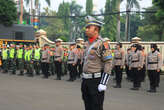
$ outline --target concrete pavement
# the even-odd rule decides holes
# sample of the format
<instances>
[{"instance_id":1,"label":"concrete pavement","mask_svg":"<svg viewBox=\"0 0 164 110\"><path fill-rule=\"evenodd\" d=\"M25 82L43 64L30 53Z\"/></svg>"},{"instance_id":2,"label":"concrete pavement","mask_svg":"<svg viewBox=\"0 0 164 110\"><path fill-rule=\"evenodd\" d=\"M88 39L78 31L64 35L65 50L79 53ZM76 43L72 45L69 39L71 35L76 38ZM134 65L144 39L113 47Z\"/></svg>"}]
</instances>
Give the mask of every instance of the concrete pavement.
<instances>
[{"instance_id":1,"label":"concrete pavement","mask_svg":"<svg viewBox=\"0 0 164 110\"><path fill-rule=\"evenodd\" d=\"M83 102L81 98L81 93L80 89L81 85L81 80L79 79L74 82L67 82L68 77L66 75L62 81L53 80L54 78L47 79L43 79L39 76L36 76L32 78L24 76L21 76L5 74L0 73L0 110L84 110L84 107ZM161 79L160 88L159 88L157 93L147 93L146 91L149 87L149 81L147 80L142 84L142 88L138 91L133 91L128 88L132 88L132 83L128 82L124 79L123 82L122 87L121 89L113 88L111 87L114 85L114 81L112 80L109 81L108 90L107 90L105 95L104 110L163 110L164 108L164 76L162 76Z\"/></svg>"}]
</instances>

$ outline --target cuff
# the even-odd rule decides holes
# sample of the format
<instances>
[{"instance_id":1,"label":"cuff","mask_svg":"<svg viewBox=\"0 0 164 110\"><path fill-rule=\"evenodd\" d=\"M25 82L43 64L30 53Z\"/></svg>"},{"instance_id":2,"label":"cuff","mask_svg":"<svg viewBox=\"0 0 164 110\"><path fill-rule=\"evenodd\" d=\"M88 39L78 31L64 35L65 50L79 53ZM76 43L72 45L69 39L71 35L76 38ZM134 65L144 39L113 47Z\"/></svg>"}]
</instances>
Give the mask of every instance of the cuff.
<instances>
[{"instance_id":1,"label":"cuff","mask_svg":"<svg viewBox=\"0 0 164 110\"><path fill-rule=\"evenodd\" d=\"M101 79L100 84L107 85L108 81L110 77L110 74L104 73L103 72Z\"/></svg>"}]
</instances>

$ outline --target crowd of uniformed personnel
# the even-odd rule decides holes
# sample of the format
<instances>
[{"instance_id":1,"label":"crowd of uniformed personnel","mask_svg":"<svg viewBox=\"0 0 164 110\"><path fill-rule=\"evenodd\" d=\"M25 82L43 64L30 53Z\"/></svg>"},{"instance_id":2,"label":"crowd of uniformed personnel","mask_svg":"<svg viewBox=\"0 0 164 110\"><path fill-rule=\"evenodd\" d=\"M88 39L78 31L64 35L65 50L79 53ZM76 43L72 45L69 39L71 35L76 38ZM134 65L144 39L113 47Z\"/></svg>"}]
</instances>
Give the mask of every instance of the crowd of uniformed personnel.
<instances>
[{"instance_id":1,"label":"crowd of uniformed personnel","mask_svg":"<svg viewBox=\"0 0 164 110\"><path fill-rule=\"evenodd\" d=\"M13 43L9 45L3 45L1 50L2 68L2 73L8 73L20 75L20 76L25 75L32 77L35 75L43 75L43 78L47 78L52 75L52 76L56 74L56 80L61 80L62 76L69 73L69 77L68 81L74 81L82 75L83 71L83 63L86 52L85 53L85 48L87 44L81 45L75 43L71 43L68 48L61 45L62 40L58 38L55 42L55 46L50 46L46 44L41 48L37 45L24 45L22 44L16 45ZM122 49L122 43L118 42L115 47L111 49L112 55L113 56L112 61L112 72L115 76L116 84L113 88L121 88L122 79L123 75L123 69L126 72L127 80L133 82L132 90L137 90L141 87L141 83L145 81L146 73L147 72L150 82L150 90L147 92L156 92L156 88L159 87L160 77L160 73L162 65L162 60L160 52L156 44L151 44L151 51L145 54L144 47L139 44L134 44L129 47L126 52ZM103 41L108 43L110 47L109 39L105 38Z\"/></svg>"}]
</instances>

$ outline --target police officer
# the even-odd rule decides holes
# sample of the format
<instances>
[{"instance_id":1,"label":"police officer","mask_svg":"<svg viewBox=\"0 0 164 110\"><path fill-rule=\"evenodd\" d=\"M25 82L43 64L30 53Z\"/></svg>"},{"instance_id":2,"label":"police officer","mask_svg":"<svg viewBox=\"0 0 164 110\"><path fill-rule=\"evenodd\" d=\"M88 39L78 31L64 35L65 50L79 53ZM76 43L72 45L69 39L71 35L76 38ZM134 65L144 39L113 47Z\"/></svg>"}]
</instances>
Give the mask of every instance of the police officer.
<instances>
[{"instance_id":1,"label":"police officer","mask_svg":"<svg viewBox=\"0 0 164 110\"><path fill-rule=\"evenodd\" d=\"M148 72L148 76L150 81L150 90L148 90L148 92L152 92L152 93L156 92L156 89L158 81L157 82L158 76L158 71L159 73L162 66L162 61L161 54L156 50L158 49L156 44L151 44L151 51L152 52L148 53L147 58L147 62L146 64Z\"/></svg>"},{"instance_id":2,"label":"police officer","mask_svg":"<svg viewBox=\"0 0 164 110\"><path fill-rule=\"evenodd\" d=\"M31 44L28 48L26 55L26 64L27 68L26 66L27 71L27 75L30 77L33 77L33 48Z\"/></svg>"},{"instance_id":3,"label":"police officer","mask_svg":"<svg viewBox=\"0 0 164 110\"><path fill-rule=\"evenodd\" d=\"M127 78L125 78L129 81L131 81L131 76L130 72L129 67L130 56L131 48L129 48L128 47L127 52L125 56L125 67Z\"/></svg>"},{"instance_id":4,"label":"police officer","mask_svg":"<svg viewBox=\"0 0 164 110\"><path fill-rule=\"evenodd\" d=\"M55 48L56 47L52 46L50 48L50 65L49 70L51 75L54 75L55 68L54 67L54 56Z\"/></svg>"},{"instance_id":5,"label":"police officer","mask_svg":"<svg viewBox=\"0 0 164 110\"><path fill-rule=\"evenodd\" d=\"M77 45L77 58L78 56L77 65L77 77L80 78L80 76L82 73L82 68L83 54L83 50L82 50L80 45Z\"/></svg>"},{"instance_id":6,"label":"police officer","mask_svg":"<svg viewBox=\"0 0 164 110\"><path fill-rule=\"evenodd\" d=\"M16 44L12 43L9 50L9 55L10 69L12 70L12 74L16 74L16 54L15 45Z\"/></svg>"},{"instance_id":7,"label":"police officer","mask_svg":"<svg viewBox=\"0 0 164 110\"><path fill-rule=\"evenodd\" d=\"M45 77L42 77L47 79L49 76L49 72L48 74L49 69L50 57L49 45L47 44L44 45L44 50L42 51L41 64L42 72L44 76Z\"/></svg>"},{"instance_id":8,"label":"police officer","mask_svg":"<svg viewBox=\"0 0 164 110\"><path fill-rule=\"evenodd\" d=\"M116 86L115 84L114 88L121 88L122 75L123 65L124 67L125 58L124 51L122 49L122 43L118 42L116 46L116 48L114 52L114 55L113 64L116 75Z\"/></svg>"},{"instance_id":9,"label":"police officer","mask_svg":"<svg viewBox=\"0 0 164 110\"><path fill-rule=\"evenodd\" d=\"M7 73L9 68L8 69L8 64L9 60L8 62L9 55L9 51L6 45L4 45L2 51L2 61L3 69L3 73Z\"/></svg>"},{"instance_id":10,"label":"police officer","mask_svg":"<svg viewBox=\"0 0 164 110\"><path fill-rule=\"evenodd\" d=\"M63 61L64 65L64 75L67 75L68 69L67 61L68 59L68 48L66 47L65 46L64 51Z\"/></svg>"},{"instance_id":11,"label":"police officer","mask_svg":"<svg viewBox=\"0 0 164 110\"><path fill-rule=\"evenodd\" d=\"M20 43L17 51L17 56L18 64L18 68L20 71L21 72L17 75L21 75L19 76L23 75L24 71L24 65L23 61L24 51L22 43Z\"/></svg>"},{"instance_id":12,"label":"police officer","mask_svg":"<svg viewBox=\"0 0 164 110\"><path fill-rule=\"evenodd\" d=\"M33 55L34 53L33 57L34 63L34 67L36 75L40 75L40 66L41 52L41 48L38 46L40 45L36 45L34 48L34 49L33 53L34 51Z\"/></svg>"},{"instance_id":13,"label":"police officer","mask_svg":"<svg viewBox=\"0 0 164 110\"><path fill-rule=\"evenodd\" d=\"M140 86L141 86L140 75L140 71L143 67L143 57L140 50L139 49L139 44L133 44L132 46L132 50L130 54L131 58L129 64L130 62L129 66L129 70L131 70L133 79L133 88L130 89L132 90L139 90Z\"/></svg>"},{"instance_id":14,"label":"police officer","mask_svg":"<svg viewBox=\"0 0 164 110\"><path fill-rule=\"evenodd\" d=\"M77 67L76 64L77 64L78 56L76 50L75 46L76 48L76 43L72 43L71 45L70 43L70 49L68 55L68 61L67 61L69 73L70 75L70 79L67 81L74 81L76 78L76 74L77 70L76 72Z\"/></svg>"},{"instance_id":15,"label":"police officer","mask_svg":"<svg viewBox=\"0 0 164 110\"><path fill-rule=\"evenodd\" d=\"M88 38L89 42L87 47L86 50L87 53L86 54L84 62L82 78L82 87L81 85L82 96L85 106L85 110L103 110L104 94L104 92L107 88L107 86L106 86L111 73L112 59L111 50L110 52L109 46L108 44L104 44L103 40L99 34L102 24L102 23L98 21L91 17L87 17L88 19L86 27L86 34ZM100 72L104 71L103 72L103 73Z\"/></svg>"},{"instance_id":16,"label":"police officer","mask_svg":"<svg viewBox=\"0 0 164 110\"><path fill-rule=\"evenodd\" d=\"M62 61L63 53L63 49L61 45L62 40L60 39L56 39L56 46L54 58L55 67L57 75L56 81L57 80L61 80L62 70Z\"/></svg>"},{"instance_id":17,"label":"police officer","mask_svg":"<svg viewBox=\"0 0 164 110\"><path fill-rule=\"evenodd\" d=\"M144 82L145 81L146 73L146 57L145 48L143 47L142 46L141 51L143 58L143 68L141 70L141 79L140 77L141 82Z\"/></svg>"}]
</instances>

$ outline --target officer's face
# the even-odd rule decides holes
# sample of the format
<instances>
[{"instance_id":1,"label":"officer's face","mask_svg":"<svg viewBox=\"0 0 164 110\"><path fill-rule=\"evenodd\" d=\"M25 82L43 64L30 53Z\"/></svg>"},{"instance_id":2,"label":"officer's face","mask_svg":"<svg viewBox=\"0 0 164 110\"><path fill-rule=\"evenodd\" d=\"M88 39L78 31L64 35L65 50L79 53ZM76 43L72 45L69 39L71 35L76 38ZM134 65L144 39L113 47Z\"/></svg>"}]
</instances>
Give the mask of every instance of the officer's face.
<instances>
[{"instance_id":1,"label":"officer's face","mask_svg":"<svg viewBox=\"0 0 164 110\"><path fill-rule=\"evenodd\" d=\"M151 51L154 51L156 49L152 48L151 47Z\"/></svg>"},{"instance_id":2,"label":"officer's face","mask_svg":"<svg viewBox=\"0 0 164 110\"><path fill-rule=\"evenodd\" d=\"M91 26L86 27L86 34L89 38L95 36L98 32L96 28L97 28L97 27L93 25L89 25Z\"/></svg>"},{"instance_id":3,"label":"officer's face","mask_svg":"<svg viewBox=\"0 0 164 110\"><path fill-rule=\"evenodd\" d=\"M133 47L131 48L133 52L134 51L136 50L136 47Z\"/></svg>"},{"instance_id":4,"label":"officer's face","mask_svg":"<svg viewBox=\"0 0 164 110\"><path fill-rule=\"evenodd\" d=\"M59 46L60 44L60 42L56 42L56 46Z\"/></svg>"},{"instance_id":5,"label":"officer's face","mask_svg":"<svg viewBox=\"0 0 164 110\"><path fill-rule=\"evenodd\" d=\"M120 46L118 45L115 46L117 47L115 48L120 49Z\"/></svg>"}]
</instances>

